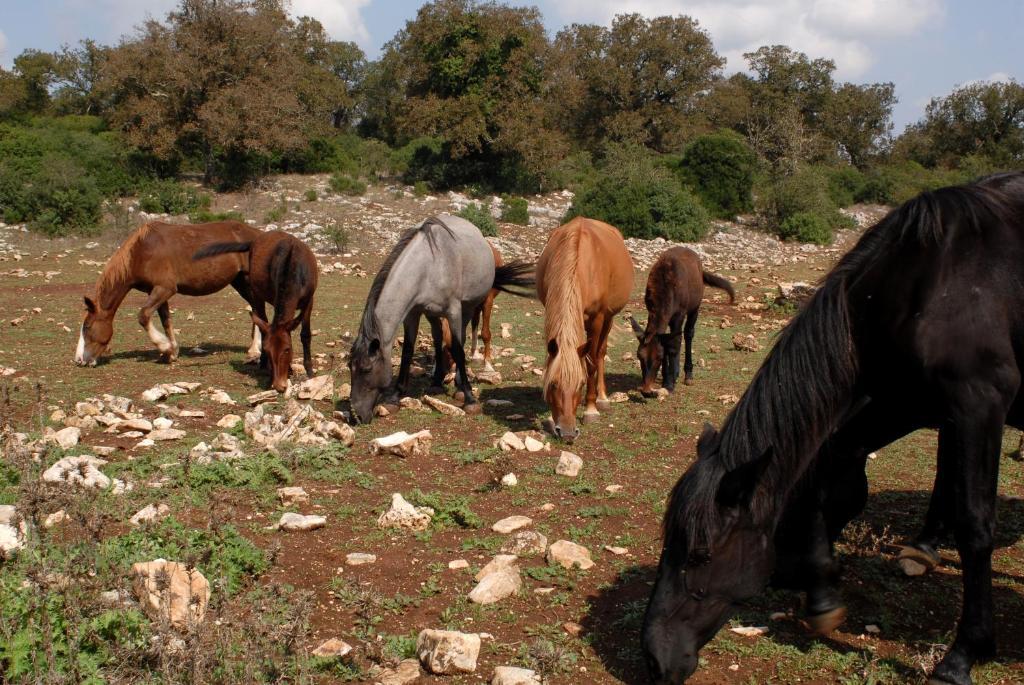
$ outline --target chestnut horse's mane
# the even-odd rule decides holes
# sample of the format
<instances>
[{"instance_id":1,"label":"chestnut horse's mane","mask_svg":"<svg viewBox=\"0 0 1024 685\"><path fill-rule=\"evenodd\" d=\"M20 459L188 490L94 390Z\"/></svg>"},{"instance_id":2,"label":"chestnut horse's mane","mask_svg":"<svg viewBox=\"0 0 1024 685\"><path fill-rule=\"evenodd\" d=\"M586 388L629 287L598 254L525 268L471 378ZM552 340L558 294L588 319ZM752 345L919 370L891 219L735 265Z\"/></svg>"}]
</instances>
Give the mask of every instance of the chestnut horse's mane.
<instances>
[{"instance_id":1,"label":"chestnut horse's mane","mask_svg":"<svg viewBox=\"0 0 1024 685\"><path fill-rule=\"evenodd\" d=\"M586 382L586 371L577 350L585 339L583 306L578 275L578 267L580 260L580 236L585 224L581 221L570 229L557 234L551 239L556 241L552 257L547 263L543 279L548 284L545 305L545 340L556 340L559 352L546 366L543 378L543 393L547 393L549 385L553 382L576 388Z\"/></svg>"},{"instance_id":2,"label":"chestnut horse's mane","mask_svg":"<svg viewBox=\"0 0 1024 685\"><path fill-rule=\"evenodd\" d=\"M153 230L151 224L146 223L129 236L108 261L96 285L96 292L98 297L107 289L130 278L132 266L132 253L136 244Z\"/></svg>"}]
</instances>

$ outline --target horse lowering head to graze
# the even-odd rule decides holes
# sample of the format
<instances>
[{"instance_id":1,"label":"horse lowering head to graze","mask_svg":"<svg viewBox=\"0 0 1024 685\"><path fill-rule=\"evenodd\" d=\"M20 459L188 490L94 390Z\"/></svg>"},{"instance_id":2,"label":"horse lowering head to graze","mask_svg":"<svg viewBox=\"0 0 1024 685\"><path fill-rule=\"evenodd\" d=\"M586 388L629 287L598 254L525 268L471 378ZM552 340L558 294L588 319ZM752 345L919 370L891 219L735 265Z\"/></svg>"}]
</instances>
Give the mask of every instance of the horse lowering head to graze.
<instances>
[{"instance_id":1,"label":"horse lowering head to graze","mask_svg":"<svg viewBox=\"0 0 1024 685\"><path fill-rule=\"evenodd\" d=\"M231 285L252 306L246 278L247 260L237 255L225 255L196 264L190 257L196 250L215 242L249 240L260 234L259 230L240 222L228 221L194 225L175 225L156 222L145 224L130 235L109 260L97 282L94 296L84 296L85 312L74 357L75 364L94 367L100 357L108 351L113 334L113 319L125 296L133 289L146 293L148 297L138 316L138 321L158 349L163 360L171 363L178 357L178 345L171 321L169 299L177 293L197 296L211 294ZM152 319L154 313L159 314L164 332L159 331ZM250 348L250 356L258 351L254 329L253 344Z\"/></svg>"},{"instance_id":2,"label":"horse lowering head to graze","mask_svg":"<svg viewBox=\"0 0 1024 685\"><path fill-rule=\"evenodd\" d=\"M651 268L645 292L645 303L649 315L644 328L631 315L629 321L639 341L637 357L640 363L642 380L640 391L646 397L657 395L654 386L660 369L662 376L663 387L670 392L674 390L679 374L679 359L682 343L685 339L684 384L691 385L693 376L692 345L696 323L703 297L705 285L722 289L730 296L730 303L735 302L735 294L731 283L722 277L703 270L699 256L687 247L673 247L663 253Z\"/></svg>"},{"instance_id":3,"label":"horse lowering head to graze","mask_svg":"<svg viewBox=\"0 0 1024 685\"><path fill-rule=\"evenodd\" d=\"M302 324L300 339L303 345L303 363L307 376L313 376L311 349L311 320L312 304L318 281L318 266L315 256L308 246L297 238L283 231L262 232L251 241L212 244L196 252L192 259L201 260L227 254L248 254L249 260L247 267L250 291L254 300L274 307L273 322L268 322L263 305L251 311L251 320L261 334L262 350L271 371L271 387L279 392L287 391L293 356L291 333Z\"/></svg>"},{"instance_id":4,"label":"horse lowering head to graze","mask_svg":"<svg viewBox=\"0 0 1024 685\"><path fill-rule=\"evenodd\" d=\"M547 355L543 380L543 396L552 413L552 433L570 443L580 434L576 424L576 409L585 398L584 422L597 420L600 409L610 408L605 386L604 367L608 336L615 316L628 301L633 281L633 263L621 235L614 227L599 221L577 217L552 232L537 264L537 293L545 308L545 334Z\"/></svg>"},{"instance_id":5,"label":"horse lowering head to graze","mask_svg":"<svg viewBox=\"0 0 1024 685\"><path fill-rule=\"evenodd\" d=\"M806 552L831 565L831 543L863 506L868 488L853 479L851 461L863 471L865 449L878 448L921 428L938 428L939 465L927 528L951 524L962 564L963 600L955 640L929 676L932 685L971 685L972 665L995 654L992 557L1003 425L1024 426L1024 397L1020 392L1024 369L1024 282L1018 277L1024 258L1024 173L994 175L975 183L929 191L905 203L865 233L831 271L813 297L784 330L718 434L709 428L698 442L697 459L674 486L664 517L664 544L642 634L643 651L653 680L662 685L679 685L695 671L698 652L742 601L756 594L769 580L781 547L789 555L800 546L778 539L777 532L811 541ZM834 599L807 586L809 621L818 631L834 628L844 614ZM845 488L858 491L834 513L829 491Z\"/></svg>"}]
</instances>

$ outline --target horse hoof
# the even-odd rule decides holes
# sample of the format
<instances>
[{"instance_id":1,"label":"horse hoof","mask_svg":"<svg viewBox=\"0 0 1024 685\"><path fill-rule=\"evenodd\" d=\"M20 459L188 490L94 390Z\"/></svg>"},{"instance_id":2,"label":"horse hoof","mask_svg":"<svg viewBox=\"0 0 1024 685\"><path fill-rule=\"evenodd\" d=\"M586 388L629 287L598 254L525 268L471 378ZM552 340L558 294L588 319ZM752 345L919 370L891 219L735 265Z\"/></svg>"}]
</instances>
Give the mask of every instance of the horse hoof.
<instances>
[{"instance_id":1,"label":"horse hoof","mask_svg":"<svg viewBox=\"0 0 1024 685\"><path fill-rule=\"evenodd\" d=\"M482 405L478 402L473 402L473 403L464 405L463 410L468 415L478 415L482 414Z\"/></svg>"},{"instance_id":2,"label":"horse hoof","mask_svg":"<svg viewBox=\"0 0 1024 685\"><path fill-rule=\"evenodd\" d=\"M692 380L694 379L689 377L684 379L684 385L689 386L693 385L694 381Z\"/></svg>"},{"instance_id":3,"label":"horse hoof","mask_svg":"<svg viewBox=\"0 0 1024 685\"><path fill-rule=\"evenodd\" d=\"M897 562L904 574L909 577L914 577L924 575L932 571L940 565L941 559L938 554L932 551L927 551L915 546L903 546L900 551L897 558Z\"/></svg>"},{"instance_id":4,"label":"horse hoof","mask_svg":"<svg viewBox=\"0 0 1024 685\"><path fill-rule=\"evenodd\" d=\"M599 399L596 401L596 405L599 411L606 411L611 409L611 402L606 399Z\"/></svg>"},{"instance_id":5,"label":"horse hoof","mask_svg":"<svg viewBox=\"0 0 1024 685\"><path fill-rule=\"evenodd\" d=\"M806 620L808 625L813 632L818 635L825 636L831 633L845 621L847 613L846 607L841 606L832 610L812 616L808 616Z\"/></svg>"},{"instance_id":6,"label":"horse hoof","mask_svg":"<svg viewBox=\"0 0 1024 685\"><path fill-rule=\"evenodd\" d=\"M446 393L446 390L443 385L431 385L426 389L425 394L433 396L436 395L442 395Z\"/></svg>"},{"instance_id":7,"label":"horse hoof","mask_svg":"<svg viewBox=\"0 0 1024 685\"><path fill-rule=\"evenodd\" d=\"M453 394L453 402L460 405L465 403L465 395L463 391L459 391Z\"/></svg>"},{"instance_id":8,"label":"horse hoof","mask_svg":"<svg viewBox=\"0 0 1024 685\"><path fill-rule=\"evenodd\" d=\"M594 423L600 419L600 413L597 411L589 411L583 413L582 420L582 424L590 424Z\"/></svg>"}]
</instances>

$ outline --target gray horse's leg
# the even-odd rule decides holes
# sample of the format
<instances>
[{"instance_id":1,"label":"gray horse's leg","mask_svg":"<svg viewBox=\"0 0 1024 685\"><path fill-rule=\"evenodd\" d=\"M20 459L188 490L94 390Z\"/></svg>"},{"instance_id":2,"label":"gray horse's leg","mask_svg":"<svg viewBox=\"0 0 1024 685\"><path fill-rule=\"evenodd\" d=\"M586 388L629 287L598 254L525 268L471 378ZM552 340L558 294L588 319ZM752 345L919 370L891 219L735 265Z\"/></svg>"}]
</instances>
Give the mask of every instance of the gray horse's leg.
<instances>
[{"instance_id":1,"label":"gray horse's leg","mask_svg":"<svg viewBox=\"0 0 1024 685\"><path fill-rule=\"evenodd\" d=\"M407 392L410 378L410 368L416 345L419 323L421 315L419 312L409 313L404 322L404 336L399 373L390 399L394 399L394 405ZM385 403L393 403L389 401Z\"/></svg>"},{"instance_id":2,"label":"gray horse's leg","mask_svg":"<svg viewBox=\"0 0 1024 685\"><path fill-rule=\"evenodd\" d=\"M453 312L450 310L448 319L452 337L450 351L456 366L456 376L455 383L464 398L464 404L463 409L469 414L477 414L482 410L473 394L471 385L468 377L464 343L466 336L466 320L463 316L463 312L461 308Z\"/></svg>"},{"instance_id":3,"label":"gray horse's leg","mask_svg":"<svg viewBox=\"0 0 1024 685\"><path fill-rule=\"evenodd\" d=\"M428 317L431 329L435 353L435 363L431 385L427 390L427 395L436 395L445 394L444 381L447 371L444 367L445 361L443 332L440 318Z\"/></svg>"}]
</instances>

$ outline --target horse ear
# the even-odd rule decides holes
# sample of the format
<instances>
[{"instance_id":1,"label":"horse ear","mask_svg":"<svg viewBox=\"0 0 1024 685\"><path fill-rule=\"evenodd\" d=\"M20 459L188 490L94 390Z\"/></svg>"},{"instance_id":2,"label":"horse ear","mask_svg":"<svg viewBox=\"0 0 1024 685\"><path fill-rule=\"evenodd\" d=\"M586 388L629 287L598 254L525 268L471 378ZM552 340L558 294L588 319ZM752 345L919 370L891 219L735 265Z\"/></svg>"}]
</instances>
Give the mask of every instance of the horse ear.
<instances>
[{"instance_id":1,"label":"horse ear","mask_svg":"<svg viewBox=\"0 0 1024 685\"><path fill-rule=\"evenodd\" d=\"M250 312L251 318L253 322L264 334L269 335L270 331L270 327L268 323L264 320L257 314L254 312Z\"/></svg>"},{"instance_id":2,"label":"horse ear","mask_svg":"<svg viewBox=\"0 0 1024 685\"><path fill-rule=\"evenodd\" d=\"M548 341L547 346L547 352L550 357L555 357L558 353L558 342L553 338Z\"/></svg>"},{"instance_id":3,"label":"horse ear","mask_svg":"<svg viewBox=\"0 0 1024 685\"><path fill-rule=\"evenodd\" d=\"M86 310L91 314L95 314L98 308L93 300L88 296L83 296L83 299Z\"/></svg>"},{"instance_id":4,"label":"horse ear","mask_svg":"<svg viewBox=\"0 0 1024 685\"><path fill-rule=\"evenodd\" d=\"M705 422L701 434L698 439L697 446L697 450L698 458L701 458L710 451L717 442L719 433L711 422Z\"/></svg>"},{"instance_id":5,"label":"horse ear","mask_svg":"<svg viewBox=\"0 0 1024 685\"><path fill-rule=\"evenodd\" d=\"M773 456L773 448L769 447L761 456L754 460L740 466L725 474L719 485L716 500L720 506L731 507L749 506L755 490Z\"/></svg>"},{"instance_id":6,"label":"horse ear","mask_svg":"<svg viewBox=\"0 0 1024 685\"><path fill-rule=\"evenodd\" d=\"M632 315L629 315L628 320L635 335L637 336L638 340L642 340L644 330Z\"/></svg>"},{"instance_id":7,"label":"horse ear","mask_svg":"<svg viewBox=\"0 0 1024 685\"><path fill-rule=\"evenodd\" d=\"M302 322L302 316L297 316L291 321L287 324L286 328L289 333L299 326Z\"/></svg>"}]
</instances>

